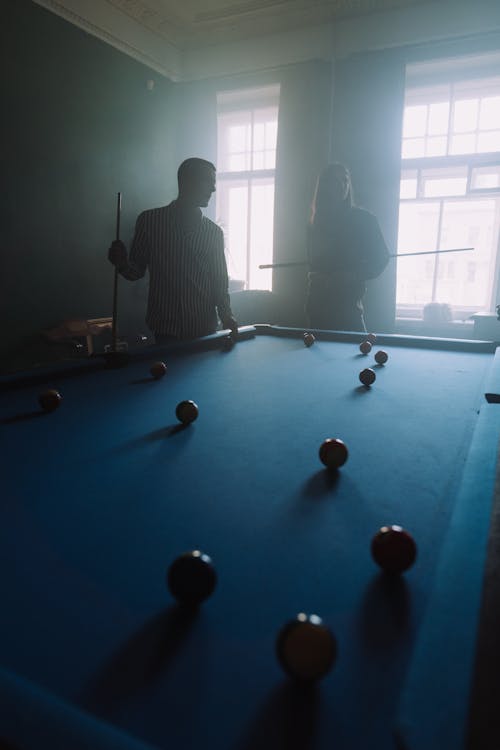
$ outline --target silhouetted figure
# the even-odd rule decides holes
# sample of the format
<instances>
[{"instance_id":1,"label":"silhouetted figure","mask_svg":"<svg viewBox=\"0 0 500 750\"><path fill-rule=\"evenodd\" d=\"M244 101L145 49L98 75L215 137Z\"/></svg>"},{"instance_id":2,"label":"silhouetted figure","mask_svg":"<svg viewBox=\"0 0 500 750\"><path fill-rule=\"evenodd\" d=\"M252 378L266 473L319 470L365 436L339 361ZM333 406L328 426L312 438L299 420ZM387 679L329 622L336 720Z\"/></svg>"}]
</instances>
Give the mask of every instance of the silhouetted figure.
<instances>
[{"instance_id":1,"label":"silhouetted figure","mask_svg":"<svg viewBox=\"0 0 500 750\"><path fill-rule=\"evenodd\" d=\"M375 278L381 274L388 262L389 254L377 220L370 212L353 205L351 180L348 169L341 164L336 163L327 166L319 176L313 202L311 219L308 228L308 258L310 267L306 309L311 328L338 330L365 331L362 300L366 291L366 280Z\"/></svg>"},{"instance_id":2,"label":"silhouetted figure","mask_svg":"<svg viewBox=\"0 0 500 750\"><path fill-rule=\"evenodd\" d=\"M192 339L213 333L217 328L219 317L223 327L237 333L237 324L232 315L228 290L228 276L224 250L224 240L221 228L203 215L200 207L206 207L215 188L216 170L213 164L202 159L192 158L183 162L178 169L178 198L166 206L145 211L138 216L129 257L123 242L117 240L112 243L108 256L111 263L116 266L123 277L131 281L141 279L149 269L149 291L146 323L155 336L157 343L178 339Z\"/></svg>"}]
</instances>

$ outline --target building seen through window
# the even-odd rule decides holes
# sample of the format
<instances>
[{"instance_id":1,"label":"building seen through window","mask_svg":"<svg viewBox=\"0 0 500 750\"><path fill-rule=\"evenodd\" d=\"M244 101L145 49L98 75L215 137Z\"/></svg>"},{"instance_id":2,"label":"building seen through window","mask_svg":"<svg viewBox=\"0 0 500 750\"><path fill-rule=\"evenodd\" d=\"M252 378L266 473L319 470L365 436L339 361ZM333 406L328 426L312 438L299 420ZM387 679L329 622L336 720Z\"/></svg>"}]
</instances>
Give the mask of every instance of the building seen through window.
<instances>
[{"instance_id":1,"label":"building seen through window","mask_svg":"<svg viewBox=\"0 0 500 750\"><path fill-rule=\"evenodd\" d=\"M274 196L279 97L279 84L260 88L220 92L217 97L218 147L217 165L218 177L217 184L216 217L225 234L227 264L232 288L258 289L272 290L272 271L259 269L259 264L269 264L273 262Z\"/></svg>"},{"instance_id":2,"label":"building seen through window","mask_svg":"<svg viewBox=\"0 0 500 750\"><path fill-rule=\"evenodd\" d=\"M464 319L474 312L493 310L497 302L500 207L500 61L489 67L488 74L480 75L480 67L469 64L465 67L451 66L439 73L439 82L433 83L428 69L422 76L424 65L408 71L403 126L398 245L398 253L402 253L472 247L472 251L400 258L397 267L397 313L399 317L421 317L424 306L432 301L451 305L454 317ZM418 77L428 79L424 85Z\"/></svg>"}]
</instances>

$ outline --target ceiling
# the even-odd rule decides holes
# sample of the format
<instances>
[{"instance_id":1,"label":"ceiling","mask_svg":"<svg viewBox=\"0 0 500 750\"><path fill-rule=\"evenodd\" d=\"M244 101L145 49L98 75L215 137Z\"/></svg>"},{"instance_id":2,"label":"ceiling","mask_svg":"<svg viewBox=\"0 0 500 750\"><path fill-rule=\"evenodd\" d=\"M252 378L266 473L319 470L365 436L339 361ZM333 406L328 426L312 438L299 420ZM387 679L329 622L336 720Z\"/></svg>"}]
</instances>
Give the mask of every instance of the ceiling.
<instances>
[{"instance_id":1,"label":"ceiling","mask_svg":"<svg viewBox=\"0 0 500 750\"><path fill-rule=\"evenodd\" d=\"M258 37L267 34L335 22L337 20L400 8L427 4L437 0L100 0L109 4L182 50Z\"/></svg>"},{"instance_id":2,"label":"ceiling","mask_svg":"<svg viewBox=\"0 0 500 750\"><path fill-rule=\"evenodd\" d=\"M361 51L481 33L500 28L500 0L408 0L32 0L40 5L174 81L186 81L267 69L314 59L331 60Z\"/></svg>"}]
</instances>

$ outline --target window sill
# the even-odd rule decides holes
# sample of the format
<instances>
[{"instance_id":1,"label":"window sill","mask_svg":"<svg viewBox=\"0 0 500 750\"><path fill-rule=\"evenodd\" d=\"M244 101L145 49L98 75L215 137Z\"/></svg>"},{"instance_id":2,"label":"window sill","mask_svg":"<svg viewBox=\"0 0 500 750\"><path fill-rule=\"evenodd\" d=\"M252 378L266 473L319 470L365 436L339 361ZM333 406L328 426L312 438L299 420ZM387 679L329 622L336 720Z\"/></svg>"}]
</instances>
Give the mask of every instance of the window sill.
<instances>
[{"instance_id":1,"label":"window sill","mask_svg":"<svg viewBox=\"0 0 500 750\"><path fill-rule=\"evenodd\" d=\"M422 319L410 318L396 318L395 327L395 333L405 335L410 335L443 338L455 338L468 339L483 338L483 334L478 335L477 328L473 320L459 321L453 321L446 323L437 324L426 323Z\"/></svg>"}]
</instances>

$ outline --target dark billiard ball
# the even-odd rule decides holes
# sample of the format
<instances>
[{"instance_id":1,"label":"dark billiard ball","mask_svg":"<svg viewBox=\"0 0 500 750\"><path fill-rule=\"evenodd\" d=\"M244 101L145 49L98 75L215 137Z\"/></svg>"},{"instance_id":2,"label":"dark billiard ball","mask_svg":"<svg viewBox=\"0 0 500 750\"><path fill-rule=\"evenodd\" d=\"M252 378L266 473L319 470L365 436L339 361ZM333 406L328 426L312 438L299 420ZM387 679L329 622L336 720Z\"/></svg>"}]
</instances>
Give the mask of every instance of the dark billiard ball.
<instances>
[{"instance_id":1,"label":"dark billiard ball","mask_svg":"<svg viewBox=\"0 0 500 750\"><path fill-rule=\"evenodd\" d=\"M372 333L369 333L366 338L372 345L376 342L377 338L376 334Z\"/></svg>"},{"instance_id":2,"label":"dark billiard ball","mask_svg":"<svg viewBox=\"0 0 500 750\"><path fill-rule=\"evenodd\" d=\"M186 425L194 422L197 418L199 413L198 406L191 400L186 400L179 403L176 408L176 416L178 420L182 423Z\"/></svg>"},{"instance_id":3,"label":"dark billiard ball","mask_svg":"<svg viewBox=\"0 0 500 750\"><path fill-rule=\"evenodd\" d=\"M188 606L197 606L212 594L217 584L217 574L211 558L200 550L193 550L184 553L174 560L167 571L167 585L172 595L182 604Z\"/></svg>"},{"instance_id":4,"label":"dark billiard ball","mask_svg":"<svg viewBox=\"0 0 500 750\"><path fill-rule=\"evenodd\" d=\"M347 461L348 455L348 450L345 444L341 439L335 438L327 438L321 445L319 451L319 456L322 463L329 469L338 469Z\"/></svg>"},{"instance_id":5,"label":"dark billiard ball","mask_svg":"<svg viewBox=\"0 0 500 750\"><path fill-rule=\"evenodd\" d=\"M52 412L56 410L60 405L62 398L60 392L54 389L49 389L39 394L38 400L41 407L45 412Z\"/></svg>"},{"instance_id":6,"label":"dark billiard ball","mask_svg":"<svg viewBox=\"0 0 500 750\"><path fill-rule=\"evenodd\" d=\"M165 362L158 361L153 364L150 369L150 372L154 379L158 379L162 378L166 374L167 368Z\"/></svg>"},{"instance_id":7,"label":"dark billiard ball","mask_svg":"<svg viewBox=\"0 0 500 750\"><path fill-rule=\"evenodd\" d=\"M376 352L375 357L375 361L380 365L381 365L385 364L388 360L388 355L386 351L381 350Z\"/></svg>"},{"instance_id":8,"label":"dark billiard ball","mask_svg":"<svg viewBox=\"0 0 500 750\"><path fill-rule=\"evenodd\" d=\"M383 526L374 536L371 543L371 553L374 560L385 572L393 574L398 574L410 568L416 559L417 549L416 544L411 534L398 525Z\"/></svg>"},{"instance_id":9,"label":"dark billiard ball","mask_svg":"<svg viewBox=\"0 0 500 750\"><path fill-rule=\"evenodd\" d=\"M337 640L329 628L323 624L321 618L314 614L310 615L300 613L292 620L284 625L278 634L276 642L276 652L278 660L285 672L294 679L306 682L313 682L322 678L332 669L337 653Z\"/></svg>"},{"instance_id":10,"label":"dark billiard ball","mask_svg":"<svg viewBox=\"0 0 500 750\"><path fill-rule=\"evenodd\" d=\"M361 353L365 355L366 355L371 352L372 346L372 345L367 339L360 344L359 348Z\"/></svg>"},{"instance_id":11,"label":"dark billiard ball","mask_svg":"<svg viewBox=\"0 0 500 750\"><path fill-rule=\"evenodd\" d=\"M306 347L310 347L314 344L315 340L315 338L313 334L309 332L307 332L303 334L303 338L304 344Z\"/></svg>"},{"instance_id":12,"label":"dark billiard ball","mask_svg":"<svg viewBox=\"0 0 500 750\"><path fill-rule=\"evenodd\" d=\"M375 382L376 378L376 374L372 368L366 368L360 372L359 377L360 382L365 386L371 386Z\"/></svg>"}]
</instances>

